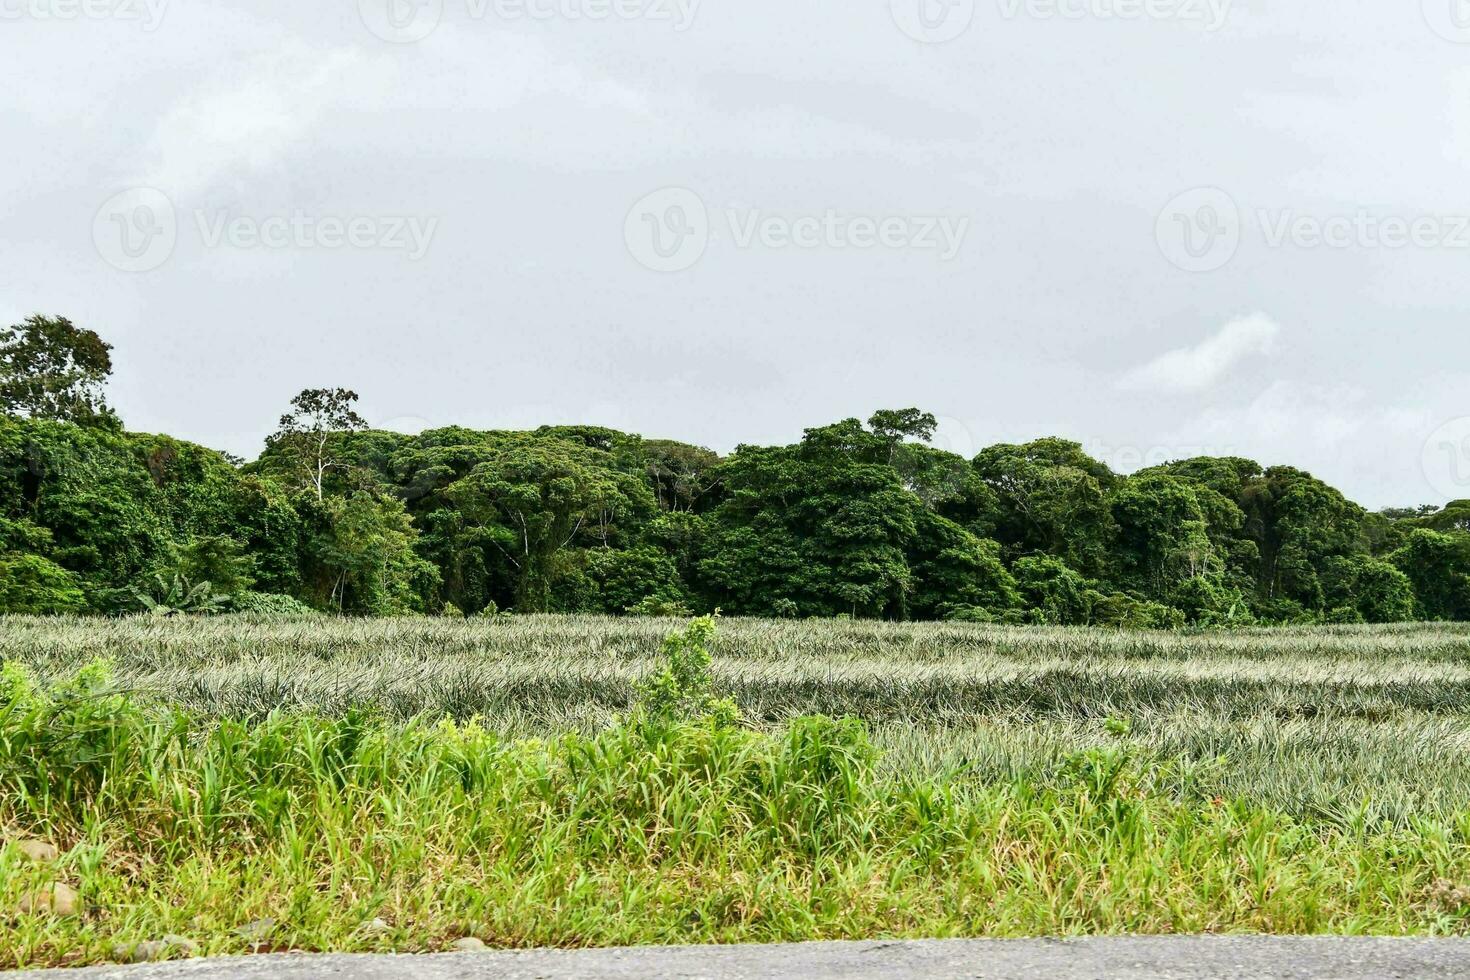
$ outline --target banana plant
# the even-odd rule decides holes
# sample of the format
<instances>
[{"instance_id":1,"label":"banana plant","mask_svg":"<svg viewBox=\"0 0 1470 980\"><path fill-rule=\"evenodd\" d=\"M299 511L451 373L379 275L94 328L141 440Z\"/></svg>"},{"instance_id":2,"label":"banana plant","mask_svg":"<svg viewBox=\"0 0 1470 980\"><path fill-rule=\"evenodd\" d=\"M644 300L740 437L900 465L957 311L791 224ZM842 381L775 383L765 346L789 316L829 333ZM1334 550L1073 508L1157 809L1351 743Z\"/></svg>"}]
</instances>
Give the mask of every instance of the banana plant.
<instances>
[{"instance_id":1,"label":"banana plant","mask_svg":"<svg viewBox=\"0 0 1470 980\"><path fill-rule=\"evenodd\" d=\"M226 611L231 596L213 592L211 584L206 580L193 585L183 575L176 573L167 578L159 573L152 576L152 587L147 591L135 587L132 591L144 611L156 616L173 616L183 614L210 615Z\"/></svg>"}]
</instances>

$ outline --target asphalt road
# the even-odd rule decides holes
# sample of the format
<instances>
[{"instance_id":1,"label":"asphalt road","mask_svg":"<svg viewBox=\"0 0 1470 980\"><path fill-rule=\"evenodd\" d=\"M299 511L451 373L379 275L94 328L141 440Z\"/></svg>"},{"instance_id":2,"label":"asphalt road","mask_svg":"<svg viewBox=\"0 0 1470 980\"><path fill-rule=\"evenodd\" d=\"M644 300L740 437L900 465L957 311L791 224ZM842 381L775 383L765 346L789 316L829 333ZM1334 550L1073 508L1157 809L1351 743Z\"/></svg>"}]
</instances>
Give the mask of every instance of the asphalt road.
<instances>
[{"instance_id":1,"label":"asphalt road","mask_svg":"<svg viewBox=\"0 0 1470 980\"><path fill-rule=\"evenodd\" d=\"M2 974L7 977L64 977L82 980L310 980L336 977L369 980L559 980L671 978L739 980L796 976L804 980L886 980L890 978L1128 978L1385 978L1470 977L1470 941L1358 938L1184 937L1119 937L1070 940L992 940L816 943L760 946L688 947L569 951L468 952L427 956L332 955L292 954L178 961L164 964Z\"/></svg>"}]
</instances>

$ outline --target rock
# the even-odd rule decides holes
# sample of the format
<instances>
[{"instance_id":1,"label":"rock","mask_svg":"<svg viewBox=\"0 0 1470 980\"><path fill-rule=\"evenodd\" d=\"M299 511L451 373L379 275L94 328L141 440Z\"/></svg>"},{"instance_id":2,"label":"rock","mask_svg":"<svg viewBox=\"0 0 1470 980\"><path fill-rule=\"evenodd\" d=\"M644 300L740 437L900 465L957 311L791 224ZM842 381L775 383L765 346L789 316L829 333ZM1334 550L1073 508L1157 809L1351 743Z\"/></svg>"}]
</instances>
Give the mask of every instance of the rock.
<instances>
[{"instance_id":1,"label":"rock","mask_svg":"<svg viewBox=\"0 0 1470 980\"><path fill-rule=\"evenodd\" d=\"M47 863L54 862L59 856L59 852L56 846L44 841L32 839L24 839L16 842L16 846L22 855L32 862L41 863Z\"/></svg>"},{"instance_id":2,"label":"rock","mask_svg":"<svg viewBox=\"0 0 1470 980\"><path fill-rule=\"evenodd\" d=\"M165 934L162 941L190 957L198 955L200 948L198 943L187 937L175 934Z\"/></svg>"},{"instance_id":3,"label":"rock","mask_svg":"<svg viewBox=\"0 0 1470 980\"><path fill-rule=\"evenodd\" d=\"M1428 897L1431 904L1446 912L1457 913L1470 904L1470 886L1458 885L1452 881L1440 878L1434 881L1429 890Z\"/></svg>"},{"instance_id":4,"label":"rock","mask_svg":"<svg viewBox=\"0 0 1470 980\"><path fill-rule=\"evenodd\" d=\"M359 929L363 933L369 935L381 935L391 931L391 927L383 918L379 917L364 923Z\"/></svg>"},{"instance_id":5,"label":"rock","mask_svg":"<svg viewBox=\"0 0 1470 980\"><path fill-rule=\"evenodd\" d=\"M132 947L130 954L126 958L128 962L137 963L145 963L164 959L168 951L168 944L159 940L151 940L138 943Z\"/></svg>"},{"instance_id":6,"label":"rock","mask_svg":"<svg viewBox=\"0 0 1470 980\"><path fill-rule=\"evenodd\" d=\"M58 882L40 888L22 896L18 908L20 914L36 914L46 911L59 916L70 916L76 914L80 906L78 893L71 886Z\"/></svg>"},{"instance_id":7,"label":"rock","mask_svg":"<svg viewBox=\"0 0 1470 980\"><path fill-rule=\"evenodd\" d=\"M178 952L190 957L198 955L200 945L189 938L174 934L167 934L160 940L150 940L130 945L126 944L117 944L113 950L115 959L121 962L140 963L153 962L168 959L170 952Z\"/></svg>"},{"instance_id":8,"label":"rock","mask_svg":"<svg viewBox=\"0 0 1470 980\"><path fill-rule=\"evenodd\" d=\"M255 944L263 943L274 929L277 921L269 917L255 920L240 927L235 931L236 935L250 943Z\"/></svg>"},{"instance_id":9,"label":"rock","mask_svg":"<svg viewBox=\"0 0 1470 980\"><path fill-rule=\"evenodd\" d=\"M479 939L474 937L464 937L454 942L451 946L452 950L458 952L468 952L485 951L487 948L485 943Z\"/></svg>"}]
</instances>

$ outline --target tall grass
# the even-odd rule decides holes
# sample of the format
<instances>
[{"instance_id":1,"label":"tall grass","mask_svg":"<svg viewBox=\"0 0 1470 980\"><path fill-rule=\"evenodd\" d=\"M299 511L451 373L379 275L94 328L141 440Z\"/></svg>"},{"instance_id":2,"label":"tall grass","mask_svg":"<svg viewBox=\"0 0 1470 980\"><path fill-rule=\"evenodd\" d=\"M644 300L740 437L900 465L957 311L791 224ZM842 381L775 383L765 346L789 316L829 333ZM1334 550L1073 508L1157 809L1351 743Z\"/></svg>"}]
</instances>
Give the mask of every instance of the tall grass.
<instances>
[{"instance_id":1,"label":"tall grass","mask_svg":"<svg viewBox=\"0 0 1470 980\"><path fill-rule=\"evenodd\" d=\"M1470 799L1470 624L1300 628L1188 634L849 621L722 620L710 668L717 693L733 697L753 722L773 727L803 715L855 716L868 722L885 772L994 780L1046 776L1073 752L1120 748L1147 764L1182 759L1197 767L1202 796L1243 797L1302 818L1346 826L1359 817L1404 828L1419 817L1452 820ZM283 710L338 717L362 708L399 722L420 716L472 719L507 738L597 731L630 706L637 682L653 671L672 621L544 616L497 620L179 619L80 620L0 619L0 658L26 664L43 677L63 677L100 656L112 661L120 684L142 696L201 715L254 721Z\"/></svg>"},{"instance_id":2,"label":"tall grass","mask_svg":"<svg viewBox=\"0 0 1470 980\"><path fill-rule=\"evenodd\" d=\"M468 934L504 946L796 940L826 938L1225 931L1384 933L1462 932L1468 911L1457 883L1470 881L1469 818L1417 819L1402 828L1309 823L1248 800L1204 799L1199 782L1209 769L1189 762L1144 763L1122 744L1062 756L1045 774L1022 770L994 780L897 771L883 766L860 721L805 718L758 731L716 718L634 712L592 733L509 739L472 722L385 719L355 708L332 718L277 712L252 720L210 719L128 695L98 667L41 685L11 666L0 689L0 824L9 832L46 836L66 851L57 867L25 863L15 848L0 849L0 916L58 875L77 884L85 907L79 916L12 915L0 931L0 965L98 962L140 940L181 933L214 953L267 949L434 950Z\"/></svg>"}]
</instances>

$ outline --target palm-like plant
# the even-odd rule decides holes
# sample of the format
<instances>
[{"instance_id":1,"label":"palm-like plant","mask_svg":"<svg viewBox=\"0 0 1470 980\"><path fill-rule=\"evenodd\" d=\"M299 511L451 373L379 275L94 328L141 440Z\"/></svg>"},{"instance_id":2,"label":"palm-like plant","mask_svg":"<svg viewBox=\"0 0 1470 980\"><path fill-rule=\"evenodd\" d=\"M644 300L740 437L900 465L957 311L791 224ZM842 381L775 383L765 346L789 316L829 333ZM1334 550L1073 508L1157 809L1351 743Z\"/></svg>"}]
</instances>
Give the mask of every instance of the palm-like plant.
<instances>
[{"instance_id":1,"label":"palm-like plant","mask_svg":"<svg viewBox=\"0 0 1470 980\"><path fill-rule=\"evenodd\" d=\"M221 593L215 593L207 580L192 585L185 576L176 572L167 578L161 573L153 574L150 588L146 591L136 587L131 590L144 610L155 616L172 616L182 614L210 615L226 611L231 596Z\"/></svg>"}]
</instances>

